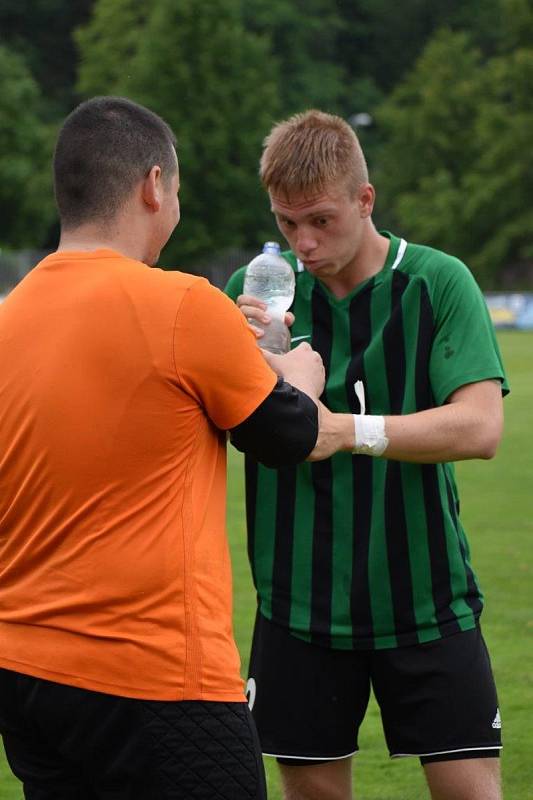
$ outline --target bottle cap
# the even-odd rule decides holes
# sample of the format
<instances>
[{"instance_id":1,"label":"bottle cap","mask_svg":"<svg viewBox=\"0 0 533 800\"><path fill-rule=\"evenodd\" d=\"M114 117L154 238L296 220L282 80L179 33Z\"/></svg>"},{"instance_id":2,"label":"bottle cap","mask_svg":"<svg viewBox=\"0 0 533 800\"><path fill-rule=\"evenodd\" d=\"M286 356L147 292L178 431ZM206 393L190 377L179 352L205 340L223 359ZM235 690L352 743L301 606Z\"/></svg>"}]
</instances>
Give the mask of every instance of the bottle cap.
<instances>
[{"instance_id":1,"label":"bottle cap","mask_svg":"<svg viewBox=\"0 0 533 800\"><path fill-rule=\"evenodd\" d=\"M262 253L269 253L277 255L281 254L280 253L280 246L278 242L272 241L267 241L263 246Z\"/></svg>"}]
</instances>

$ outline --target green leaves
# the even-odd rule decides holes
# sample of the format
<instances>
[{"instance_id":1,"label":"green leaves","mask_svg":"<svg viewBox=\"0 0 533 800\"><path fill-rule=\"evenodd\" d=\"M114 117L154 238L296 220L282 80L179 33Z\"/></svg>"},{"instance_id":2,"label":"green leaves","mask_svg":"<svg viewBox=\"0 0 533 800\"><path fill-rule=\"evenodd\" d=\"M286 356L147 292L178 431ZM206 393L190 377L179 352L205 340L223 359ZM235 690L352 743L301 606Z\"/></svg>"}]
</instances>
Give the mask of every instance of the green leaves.
<instances>
[{"instance_id":1,"label":"green leaves","mask_svg":"<svg viewBox=\"0 0 533 800\"><path fill-rule=\"evenodd\" d=\"M270 54L268 38L244 29L239 2L235 0L205 0L200 4L191 0L157 0L145 8L143 19L132 20L138 4L127 0L98 0L92 23L77 35L82 58L79 89L88 95L112 92L125 95L148 106L166 119L176 131L181 174L182 221L165 252L164 263L188 264L203 254L230 247L258 246L257 229L269 221L268 203L256 176L262 138L270 127L279 109L276 62ZM115 47L118 30L129 30L127 39Z\"/></svg>"},{"instance_id":2,"label":"green leaves","mask_svg":"<svg viewBox=\"0 0 533 800\"><path fill-rule=\"evenodd\" d=\"M53 200L50 161L52 150L52 130L42 121L42 98L37 84L31 75L22 57L0 45L0 74L1 78L0 111L0 247L25 247L38 246L55 215Z\"/></svg>"},{"instance_id":3,"label":"green leaves","mask_svg":"<svg viewBox=\"0 0 533 800\"><path fill-rule=\"evenodd\" d=\"M500 54L487 59L465 34L444 30L433 38L412 71L379 110L378 119L384 130L384 140L376 182L401 229L412 238L450 251L466 261L486 287L496 285L506 264L515 264L531 259L533 210L531 200L533 153L530 143L533 124L533 52L530 46L506 51L507 34L502 34ZM503 0L503 5L518 4L520 0ZM522 24L529 30L529 22L523 15ZM514 20L514 42L518 37Z\"/></svg>"}]
</instances>

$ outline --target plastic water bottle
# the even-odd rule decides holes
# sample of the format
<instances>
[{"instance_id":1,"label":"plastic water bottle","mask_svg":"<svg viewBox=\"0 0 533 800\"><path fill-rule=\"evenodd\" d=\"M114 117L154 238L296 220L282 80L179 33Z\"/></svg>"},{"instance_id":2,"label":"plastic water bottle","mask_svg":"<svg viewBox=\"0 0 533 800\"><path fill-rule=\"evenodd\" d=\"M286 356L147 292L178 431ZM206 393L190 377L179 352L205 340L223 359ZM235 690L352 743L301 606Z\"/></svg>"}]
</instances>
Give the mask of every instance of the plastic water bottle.
<instances>
[{"instance_id":1,"label":"plastic water bottle","mask_svg":"<svg viewBox=\"0 0 533 800\"><path fill-rule=\"evenodd\" d=\"M287 352L290 347L290 332L284 321L285 313L293 302L295 287L295 277L291 266L280 254L280 245L276 242L266 242L263 247L263 252L252 260L246 268L243 293L259 299L268 305L266 310L272 320L264 325L253 319L254 326L264 329L264 334L258 341L260 347L273 353L282 354Z\"/></svg>"}]
</instances>

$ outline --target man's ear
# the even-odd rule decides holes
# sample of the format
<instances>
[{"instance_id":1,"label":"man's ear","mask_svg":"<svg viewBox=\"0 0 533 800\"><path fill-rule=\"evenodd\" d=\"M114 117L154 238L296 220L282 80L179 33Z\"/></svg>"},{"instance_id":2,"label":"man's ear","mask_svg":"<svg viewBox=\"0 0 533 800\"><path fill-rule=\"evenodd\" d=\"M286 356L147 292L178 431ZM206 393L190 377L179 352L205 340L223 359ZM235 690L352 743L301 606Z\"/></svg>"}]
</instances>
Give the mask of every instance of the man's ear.
<instances>
[{"instance_id":1,"label":"man's ear","mask_svg":"<svg viewBox=\"0 0 533 800\"><path fill-rule=\"evenodd\" d=\"M163 197L163 191L161 177L161 168L155 164L151 169L142 184L142 197L144 202L153 212L157 212L160 210Z\"/></svg>"},{"instance_id":2,"label":"man's ear","mask_svg":"<svg viewBox=\"0 0 533 800\"><path fill-rule=\"evenodd\" d=\"M364 183L359 187L358 194L358 202L360 210L361 218L365 218L371 216L375 201L375 188L369 183Z\"/></svg>"}]
</instances>

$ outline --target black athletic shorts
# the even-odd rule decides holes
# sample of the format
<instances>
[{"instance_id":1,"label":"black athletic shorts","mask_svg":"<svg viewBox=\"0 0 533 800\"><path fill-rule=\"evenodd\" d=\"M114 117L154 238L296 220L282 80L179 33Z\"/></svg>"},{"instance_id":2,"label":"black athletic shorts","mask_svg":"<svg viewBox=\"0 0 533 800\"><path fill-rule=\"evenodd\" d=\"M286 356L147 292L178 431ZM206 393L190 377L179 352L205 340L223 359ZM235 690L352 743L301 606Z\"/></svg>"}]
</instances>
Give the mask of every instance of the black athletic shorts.
<instances>
[{"instance_id":1,"label":"black athletic shorts","mask_svg":"<svg viewBox=\"0 0 533 800\"><path fill-rule=\"evenodd\" d=\"M246 703L193 701L169 702L122 698L49 682L0 669L0 728L8 761L14 773L23 783L25 800L193 800L266 800L264 772L257 734Z\"/></svg>"},{"instance_id":2,"label":"black athletic shorts","mask_svg":"<svg viewBox=\"0 0 533 800\"><path fill-rule=\"evenodd\" d=\"M498 756L501 748L501 724L496 691L487 650L479 628L423 644L393 649L354 651L329 649L300 640L258 614L254 633L247 691L264 754L276 756L281 763L306 765L350 756L358 750L358 729L364 717L372 687L380 708L385 736L391 757L418 756L423 762Z\"/></svg>"}]
</instances>

